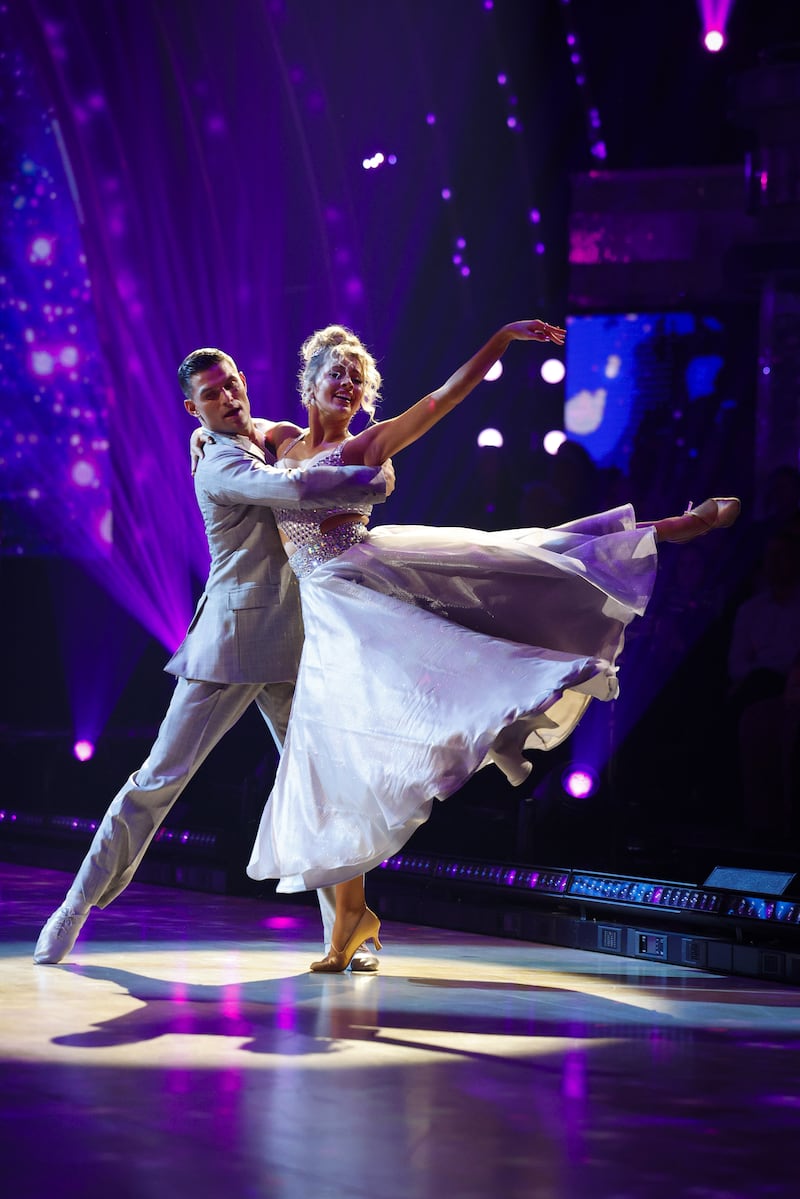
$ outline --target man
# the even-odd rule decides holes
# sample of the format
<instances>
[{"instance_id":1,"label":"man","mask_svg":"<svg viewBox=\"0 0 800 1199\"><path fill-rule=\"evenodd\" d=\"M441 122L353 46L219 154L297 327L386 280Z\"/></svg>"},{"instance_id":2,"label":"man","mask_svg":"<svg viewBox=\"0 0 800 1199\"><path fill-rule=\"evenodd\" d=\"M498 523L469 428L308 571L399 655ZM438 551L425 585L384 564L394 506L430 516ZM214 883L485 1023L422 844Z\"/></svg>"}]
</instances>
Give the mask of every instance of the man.
<instances>
[{"instance_id":1,"label":"man","mask_svg":"<svg viewBox=\"0 0 800 1199\"><path fill-rule=\"evenodd\" d=\"M322 467L301 471L278 470L252 420L245 376L227 353L207 347L190 353L177 370L186 408L211 436L195 474L195 488L208 539L212 566L185 639L164 669L177 676L174 694L149 756L117 794L100 823L89 850L65 898L42 929L33 956L37 964L59 963L71 950L92 906L104 908L128 885L155 833L184 789L216 744L254 701L280 749L285 736L302 642L302 623L298 587L281 544L271 507L314 508L384 500L395 486L390 462L380 472L370 467ZM335 914L333 888L318 892L327 945ZM366 952L357 954L354 969L376 970L378 960Z\"/></svg>"}]
</instances>

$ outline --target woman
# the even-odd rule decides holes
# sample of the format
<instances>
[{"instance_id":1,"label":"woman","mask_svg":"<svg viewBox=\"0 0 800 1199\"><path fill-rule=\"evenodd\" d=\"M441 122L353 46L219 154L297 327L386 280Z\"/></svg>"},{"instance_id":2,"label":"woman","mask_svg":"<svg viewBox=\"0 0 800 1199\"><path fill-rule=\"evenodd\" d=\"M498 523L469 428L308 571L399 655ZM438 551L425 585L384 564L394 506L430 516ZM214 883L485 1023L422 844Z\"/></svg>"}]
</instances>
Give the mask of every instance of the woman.
<instances>
[{"instance_id":1,"label":"woman","mask_svg":"<svg viewBox=\"0 0 800 1199\"><path fill-rule=\"evenodd\" d=\"M532 529L490 534L472 530L386 525L368 533L369 511L274 512L291 563L300 580L306 638L284 750L247 870L251 878L279 878L279 892L337 884L337 908L330 952L310 969L325 972L344 971L358 946L371 938L379 949L379 919L365 906L363 873L395 853L428 817L434 798L445 799L486 763L495 762L515 784L523 781L531 767L522 750L554 748L573 730L592 696L608 700L617 694L616 664L628 622L645 611L656 575L657 540L685 541L734 521L739 502L713 499L680 517L638 526L630 505L550 530ZM400 415L350 434L351 420L362 407L372 416L381 381L374 359L354 333L338 325L316 332L301 348L300 392L310 419L306 431L289 424L269 427L270 439L280 460L293 468L330 463L377 465L415 441L471 392L514 339L564 344L565 330L538 320L508 323L442 385Z\"/></svg>"}]
</instances>

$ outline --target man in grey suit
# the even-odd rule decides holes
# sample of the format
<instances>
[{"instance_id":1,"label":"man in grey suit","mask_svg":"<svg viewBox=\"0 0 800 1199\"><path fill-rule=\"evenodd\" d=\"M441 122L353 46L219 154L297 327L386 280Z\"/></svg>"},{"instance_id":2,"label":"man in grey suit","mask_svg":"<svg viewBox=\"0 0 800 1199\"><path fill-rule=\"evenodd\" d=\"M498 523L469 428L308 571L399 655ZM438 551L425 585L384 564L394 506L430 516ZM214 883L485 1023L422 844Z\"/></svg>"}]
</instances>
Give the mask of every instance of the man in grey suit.
<instances>
[{"instance_id":1,"label":"man in grey suit","mask_svg":"<svg viewBox=\"0 0 800 1199\"><path fill-rule=\"evenodd\" d=\"M280 749L285 737L303 635L298 586L280 542L271 507L318 508L384 500L395 486L391 463L378 472L372 467L318 467L304 471L279 469L251 415L245 379L230 356L217 349L199 349L183 360L178 373L187 411L197 418L209 436L195 475L195 488L212 556L209 576L185 638L164 669L177 676L174 694L148 758L119 791L101 821L88 852L64 900L42 928L33 956L37 965L58 963L70 952L93 905L103 909L129 884L150 842L177 799L215 745L255 702ZM318 892L326 944L334 919L333 887ZM377 969L377 960L365 952L357 956L356 969Z\"/></svg>"}]
</instances>

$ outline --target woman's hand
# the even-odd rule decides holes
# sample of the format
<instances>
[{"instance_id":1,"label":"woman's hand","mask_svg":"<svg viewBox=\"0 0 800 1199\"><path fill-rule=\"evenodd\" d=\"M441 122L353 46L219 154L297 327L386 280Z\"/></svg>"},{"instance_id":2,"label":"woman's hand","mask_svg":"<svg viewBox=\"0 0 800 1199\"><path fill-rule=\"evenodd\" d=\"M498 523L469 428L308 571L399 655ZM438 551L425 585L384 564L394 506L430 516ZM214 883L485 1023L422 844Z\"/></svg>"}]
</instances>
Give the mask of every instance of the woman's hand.
<instances>
[{"instance_id":1,"label":"woman's hand","mask_svg":"<svg viewBox=\"0 0 800 1199\"><path fill-rule=\"evenodd\" d=\"M203 426L199 426L192 434L190 440L190 449L191 471L192 476L194 476L200 459L204 456L203 446L212 439L209 433Z\"/></svg>"},{"instance_id":2,"label":"woman's hand","mask_svg":"<svg viewBox=\"0 0 800 1199\"><path fill-rule=\"evenodd\" d=\"M564 344L566 333L565 329L538 319L516 322L505 327L514 340L534 340L542 342L550 342L560 346Z\"/></svg>"}]
</instances>

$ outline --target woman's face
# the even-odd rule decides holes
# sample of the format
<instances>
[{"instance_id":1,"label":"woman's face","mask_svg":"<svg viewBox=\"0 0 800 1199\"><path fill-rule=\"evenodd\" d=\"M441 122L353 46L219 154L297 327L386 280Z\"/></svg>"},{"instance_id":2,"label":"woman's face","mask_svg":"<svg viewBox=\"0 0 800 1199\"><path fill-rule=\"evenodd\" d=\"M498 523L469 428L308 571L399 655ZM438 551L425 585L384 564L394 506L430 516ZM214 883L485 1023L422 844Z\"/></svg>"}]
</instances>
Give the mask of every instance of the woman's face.
<instances>
[{"instance_id":1,"label":"woman's face","mask_svg":"<svg viewBox=\"0 0 800 1199\"><path fill-rule=\"evenodd\" d=\"M321 415L346 416L348 421L360 410L364 394L365 380L361 365L354 359L329 359L315 382L313 389L313 397L314 403Z\"/></svg>"}]
</instances>

